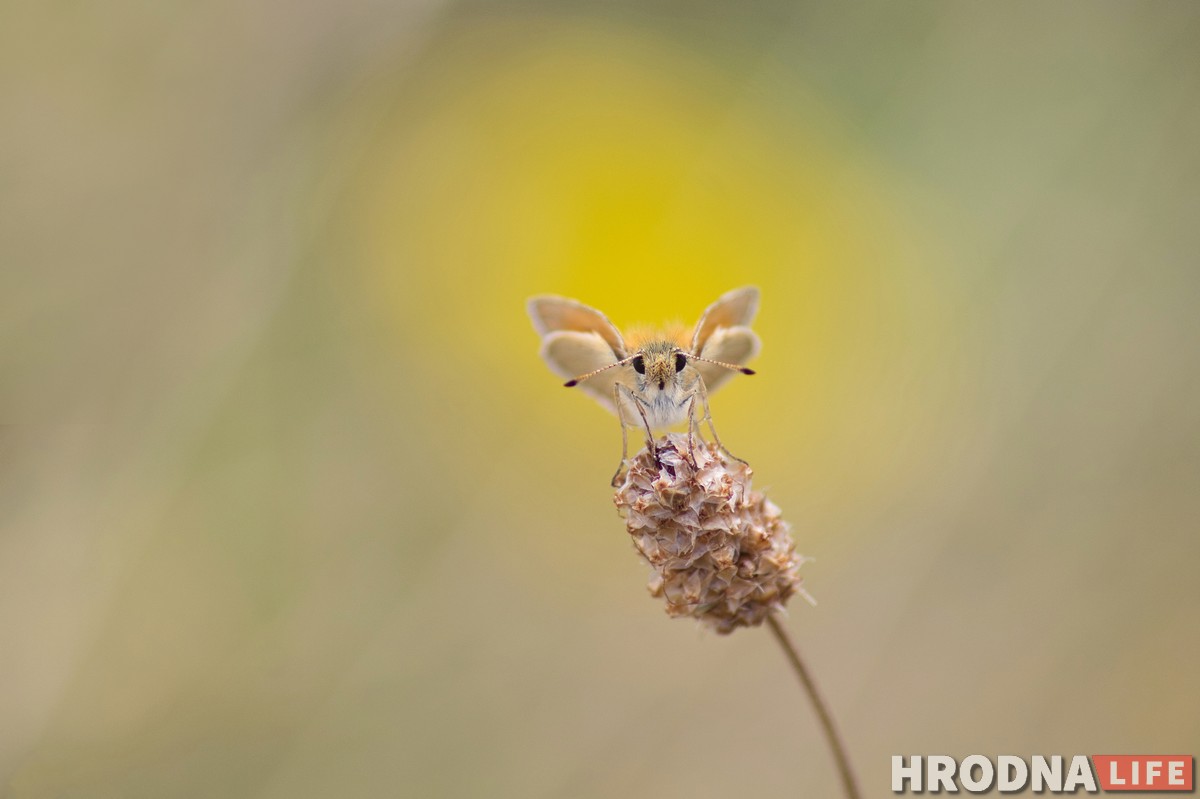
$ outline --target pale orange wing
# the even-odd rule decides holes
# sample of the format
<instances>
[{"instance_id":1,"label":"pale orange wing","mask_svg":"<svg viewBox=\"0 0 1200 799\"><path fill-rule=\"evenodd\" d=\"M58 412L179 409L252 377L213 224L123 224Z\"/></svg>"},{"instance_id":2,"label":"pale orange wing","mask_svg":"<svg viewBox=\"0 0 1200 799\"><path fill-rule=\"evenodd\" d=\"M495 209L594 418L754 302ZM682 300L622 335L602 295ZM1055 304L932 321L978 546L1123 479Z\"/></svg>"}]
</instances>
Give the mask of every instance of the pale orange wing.
<instances>
[{"instance_id":1,"label":"pale orange wing","mask_svg":"<svg viewBox=\"0 0 1200 799\"><path fill-rule=\"evenodd\" d=\"M574 300L557 296L535 296L528 301L527 308L536 330L542 337L541 355L554 373L568 380L615 363L626 356L626 346L620 333L602 313ZM609 410L615 412L613 401L613 386L621 375L621 368L613 368L578 384L579 388Z\"/></svg>"},{"instance_id":2,"label":"pale orange wing","mask_svg":"<svg viewBox=\"0 0 1200 799\"><path fill-rule=\"evenodd\" d=\"M758 309L759 293L758 287L748 286L729 291L708 307L698 322L694 332L691 352L701 356L709 339L719 328L740 327L749 327Z\"/></svg>"},{"instance_id":3,"label":"pale orange wing","mask_svg":"<svg viewBox=\"0 0 1200 799\"><path fill-rule=\"evenodd\" d=\"M568 380L618 362L614 352L598 334L592 332L554 331L543 337L541 355L553 372ZM622 372L621 368L613 368L598 374L578 384L578 388L596 400L608 410L614 413L613 389Z\"/></svg>"},{"instance_id":4,"label":"pale orange wing","mask_svg":"<svg viewBox=\"0 0 1200 799\"><path fill-rule=\"evenodd\" d=\"M718 328L708 339L700 356L712 360L743 366L757 355L761 346L761 342L757 334L748 327L737 326ZM733 377L737 373L722 367L700 361L693 361L692 364L700 373L709 394Z\"/></svg>"},{"instance_id":5,"label":"pale orange wing","mask_svg":"<svg viewBox=\"0 0 1200 799\"><path fill-rule=\"evenodd\" d=\"M627 355L624 341L619 331L602 313L575 300L553 295L534 296L528 300L527 309L536 330L543 337L555 331L571 331L598 334L611 349L618 360L623 358Z\"/></svg>"},{"instance_id":6,"label":"pale orange wing","mask_svg":"<svg viewBox=\"0 0 1200 799\"><path fill-rule=\"evenodd\" d=\"M711 360L742 366L758 354L761 344L759 337L749 327L757 311L760 293L756 287L748 286L729 291L708 307L697 324L693 338L692 353ZM731 370L696 360L693 365L700 373L706 389L711 393L726 382L736 373Z\"/></svg>"}]
</instances>

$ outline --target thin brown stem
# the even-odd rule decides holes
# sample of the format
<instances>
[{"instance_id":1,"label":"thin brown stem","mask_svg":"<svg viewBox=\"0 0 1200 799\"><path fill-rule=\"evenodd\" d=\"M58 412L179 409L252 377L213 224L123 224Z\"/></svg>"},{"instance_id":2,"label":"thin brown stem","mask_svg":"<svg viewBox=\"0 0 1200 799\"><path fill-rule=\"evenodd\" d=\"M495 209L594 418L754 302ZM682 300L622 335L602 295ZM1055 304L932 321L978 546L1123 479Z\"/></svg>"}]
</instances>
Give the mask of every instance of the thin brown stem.
<instances>
[{"instance_id":1,"label":"thin brown stem","mask_svg":"<svg viewBox=\"0 0 1200 799\"><path fill-rule=\"evenodd\" d=\"M845 750L829 710L800 656L798 650L774 614L768 614L766 620L767 624L785 652L786 656L801 682L813 705L835 759L848 799L861 799L855 777Z\"/></svg>"}]
</instances>

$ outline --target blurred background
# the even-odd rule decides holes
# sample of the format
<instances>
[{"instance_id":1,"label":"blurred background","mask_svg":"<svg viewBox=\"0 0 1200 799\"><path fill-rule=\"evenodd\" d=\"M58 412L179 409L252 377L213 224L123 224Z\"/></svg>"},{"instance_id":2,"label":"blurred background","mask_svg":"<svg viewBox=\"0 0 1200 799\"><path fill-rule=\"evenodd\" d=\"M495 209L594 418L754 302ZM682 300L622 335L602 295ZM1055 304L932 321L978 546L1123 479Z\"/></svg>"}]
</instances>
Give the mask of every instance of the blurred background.
<instances>
[{"instance_id":1,"label":"blurred background","mask_svg":"<svg viewBox=\"0 0 1200 799\"><path fill-rule=\"evenodd\" d=\"M460 2L6 4L0 19L0 795L18 797L682 797L755 794L838 796L837 777L807 702L765 630L719 637L663 615L612 505L608 481L620 453L617 420L547 371L523 306L531 293L562 293L602 309L618 324L694 319L720 293L746 283L762 287L760 374L732 381L712 402L718 428L792 522L815 609L793 602L788 623L838 716L867 796L888 795L891 754L1200 753L1200 578L1200 102L1200 9L1193 3L813 4Z\"/></svg>"}]
</instances>

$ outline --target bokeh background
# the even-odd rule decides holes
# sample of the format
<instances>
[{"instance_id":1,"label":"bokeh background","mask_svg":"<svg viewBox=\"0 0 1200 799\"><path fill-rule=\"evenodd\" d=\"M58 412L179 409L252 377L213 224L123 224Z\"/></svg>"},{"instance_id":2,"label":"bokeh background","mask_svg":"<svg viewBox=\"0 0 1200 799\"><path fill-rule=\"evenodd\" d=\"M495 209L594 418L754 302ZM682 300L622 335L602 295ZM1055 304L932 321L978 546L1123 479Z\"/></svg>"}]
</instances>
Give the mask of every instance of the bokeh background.
<instances>
[{"instance_id":1,"label":"bokeh background","mask_svg":"<svg viewBox=\"0 0 1200 799\"><path fill-rule=\"evenodd\" d=\"M887 795L891 754L1200 752L1200 268L1200 9L1194 3L753 3L217 2L205 4L5 4L0 16L0 795L18 797L682 797L753 794L837 796L836 776L810 710L772 639L760 629L720 638L662 614L611 504L608 480L620 451L616 421L544 368L522 303L532 293L563 293L603 309L618 323L692 319L721 292L746 283L762 287L760 374L731 382L712 402L718 428L793 523L815 608L794 604L788 622L837 712L867 796Z\"/></svg>"}]
</instances>

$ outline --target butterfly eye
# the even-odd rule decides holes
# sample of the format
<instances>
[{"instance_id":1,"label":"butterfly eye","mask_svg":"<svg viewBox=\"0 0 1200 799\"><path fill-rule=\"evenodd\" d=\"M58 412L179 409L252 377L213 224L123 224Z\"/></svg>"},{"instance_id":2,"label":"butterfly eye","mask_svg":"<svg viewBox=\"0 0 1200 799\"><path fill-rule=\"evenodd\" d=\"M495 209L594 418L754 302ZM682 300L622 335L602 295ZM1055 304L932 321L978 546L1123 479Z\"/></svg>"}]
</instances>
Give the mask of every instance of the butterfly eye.
<instances>
[{"instance_id":1,"label":"butterfly eye","mask_svg":"<svg viewBox=\"0 0 1200 799\"><path fill-rule=\"evenodd\" d=\"M675 370L677 373L682 371L687 366L687 359L685 354L681 353L676 353L675 358Z\"/></svg>"},{"instance_id":2,"label":"butterfly eye","mask_svg":"<svg viewBox=\"0 0 1200 799\"><path fill-rule=\"evenodd\" d=\"M639 355L632 359L632 365L635 371L639 374L645 374L645 364L643 356Z\"/></svg>"}]
</instances>

